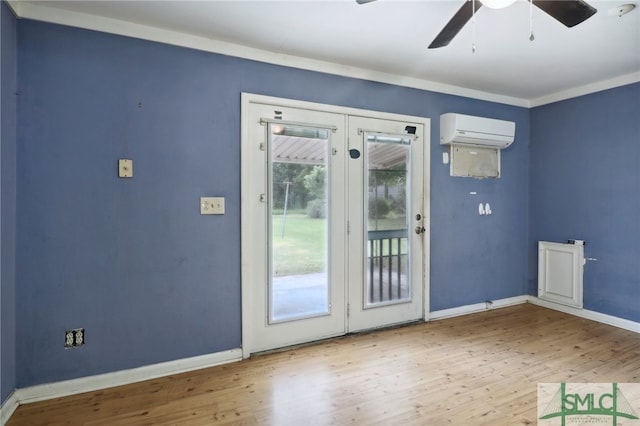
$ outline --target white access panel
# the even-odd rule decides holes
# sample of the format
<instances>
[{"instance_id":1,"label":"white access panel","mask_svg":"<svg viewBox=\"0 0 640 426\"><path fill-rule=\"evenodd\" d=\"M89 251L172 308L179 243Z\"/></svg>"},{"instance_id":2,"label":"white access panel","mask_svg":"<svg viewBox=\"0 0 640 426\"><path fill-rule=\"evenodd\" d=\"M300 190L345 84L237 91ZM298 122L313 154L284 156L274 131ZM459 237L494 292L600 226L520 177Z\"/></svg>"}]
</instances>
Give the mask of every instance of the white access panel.
<instances>
[{"instance_id":1,"label":"white access panel","mask_svg":"<svg viewBox=\"0 0 640 426\"><path fill-rule=\"evenodd\" d=\"M538 245L538 297L541 299L574 307L582 308L583 302L583 280L584 258L584 247L580 245L568 244L540 241Z\"/></svg>"}]
</instances>

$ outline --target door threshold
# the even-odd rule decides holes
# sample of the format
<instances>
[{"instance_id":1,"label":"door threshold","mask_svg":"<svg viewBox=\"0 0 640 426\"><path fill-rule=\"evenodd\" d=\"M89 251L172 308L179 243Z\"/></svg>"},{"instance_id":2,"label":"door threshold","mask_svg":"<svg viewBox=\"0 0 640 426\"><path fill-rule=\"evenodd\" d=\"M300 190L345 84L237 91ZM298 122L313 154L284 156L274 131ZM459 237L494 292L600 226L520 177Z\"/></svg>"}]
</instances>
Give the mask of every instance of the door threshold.
<instances>
[{"instance_id":1,"label":"door threshold","mask_svg":"<svg viewBox=\"0 0 640 426\"><path fill-rule=\"evenodd\" d=\"M331 337L327 337L307 342L290 345L282 347L257 352L250 354L249 358L259 357L308 347L340 340L350 336L365 335L377 332L398 329L424 323L426 322L422 319L415 320L388 325L362 330L347 333Z\"/></svg>"}]
</instances>

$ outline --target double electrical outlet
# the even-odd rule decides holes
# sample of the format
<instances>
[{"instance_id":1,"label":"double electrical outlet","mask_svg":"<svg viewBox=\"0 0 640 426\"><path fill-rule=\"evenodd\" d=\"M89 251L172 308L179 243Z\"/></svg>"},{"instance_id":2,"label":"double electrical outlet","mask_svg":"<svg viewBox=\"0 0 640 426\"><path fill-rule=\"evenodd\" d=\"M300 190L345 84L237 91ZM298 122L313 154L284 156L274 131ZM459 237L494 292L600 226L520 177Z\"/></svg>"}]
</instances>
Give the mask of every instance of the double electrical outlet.
<instances>
[{"instance_id":1,"label":"double electrical outlet","mask_svg":"<svg viewBox=\"0 0 640 426\"><path fill-rule=\"evenodd\" d=\"M79 347L85 344L85 333L84 328L76 328L78 329L66 330L65 333L65 340L64 347L67 348Z\"/></svg>"}]
</instances>

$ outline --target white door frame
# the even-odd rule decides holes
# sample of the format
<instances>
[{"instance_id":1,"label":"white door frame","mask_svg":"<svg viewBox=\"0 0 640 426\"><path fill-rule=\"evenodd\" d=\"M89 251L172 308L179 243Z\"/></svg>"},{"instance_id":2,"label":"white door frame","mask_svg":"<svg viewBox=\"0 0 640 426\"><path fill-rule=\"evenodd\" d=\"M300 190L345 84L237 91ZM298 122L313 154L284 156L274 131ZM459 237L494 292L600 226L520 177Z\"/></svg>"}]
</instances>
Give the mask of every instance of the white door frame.
<instances>
[{"instance_id":1,"label":"white door frame","mask_svg":"<svg viewBox=\"0 0 640 426\"><path fill-rule=\"evenodd\" d=\"M266 96L247 93L241 93L241 100L241 245L242 343L243 358L249 357L252 352L253 333L252 326L254 319L252 310L250 306L251 300L249 295L251 286L249 281L251 262L250 258L251 236L246 230L251 217L251 212L248 208L250 193L250 186L246 174L250 172L246 167L252 142L249 137L249 104L255 103L333 113L398 121L409 121L419 123L424 126L424 191L424 226L426 231L423 235L423 277L422 282L423 292L423 320L429 321L430 257L430 119L428 118L373 111ZM345 316L345 330L348 320Z\"/></svg>"}]
</instances>

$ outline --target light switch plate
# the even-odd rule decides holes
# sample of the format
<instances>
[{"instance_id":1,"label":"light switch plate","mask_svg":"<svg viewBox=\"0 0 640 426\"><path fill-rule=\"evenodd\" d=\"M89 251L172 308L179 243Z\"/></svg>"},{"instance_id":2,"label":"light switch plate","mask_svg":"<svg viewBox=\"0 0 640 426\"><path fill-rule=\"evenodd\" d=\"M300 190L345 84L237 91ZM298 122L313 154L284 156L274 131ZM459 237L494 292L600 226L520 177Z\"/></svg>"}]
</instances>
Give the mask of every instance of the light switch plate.
<instances>
[{"instance_id":1,"label":"light switch plate","mask_svg":"<svg viewBox=\"0 0 640 426\"><path fill-rule=\"evenodd\" d=\"M119 177L124 178L129 178L133 177L133 161L130 159L119 159Z\"/></svg>"},{"instance_id":2,"label":"light switch plate","mask_svg":"<svg viewBox=\"0 0 640 426\"><path fill-rule=\"evenodd\" d=\"M225 213L225 201L224 197L200 197L200 211L201 215L221 215Z\"/></svg>"}]
</instances>

